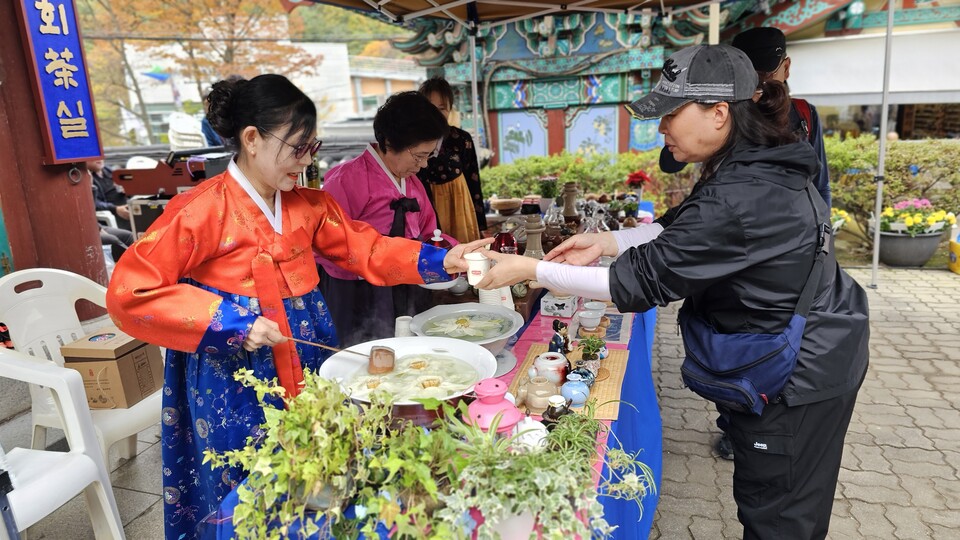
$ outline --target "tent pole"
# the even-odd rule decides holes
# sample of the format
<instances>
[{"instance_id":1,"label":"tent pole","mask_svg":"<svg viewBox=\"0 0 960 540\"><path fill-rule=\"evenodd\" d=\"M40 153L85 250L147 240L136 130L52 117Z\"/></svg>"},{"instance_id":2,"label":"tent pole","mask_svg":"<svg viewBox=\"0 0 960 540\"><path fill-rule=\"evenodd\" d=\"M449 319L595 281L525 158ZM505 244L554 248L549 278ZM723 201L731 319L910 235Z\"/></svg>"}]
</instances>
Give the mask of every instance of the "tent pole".
<instances>
[{"instance_id":1,"label":"tent pole","mask_svg":"<svg viewBox=\"0 0 960 540\"><path fill-rule=\"evenodd\" d=\"M710 45L714 45L719 44L720 16L720 5L718 1L713 1L709 6L709 38L708 40Z\"/></svg>"},{"instance_id":2,"label":"tent pole","mask_svg":"<svg viewBox=\"0 0 960 540\"><path fill-rule=\"evenodd\" d=\"M484 138L486 134L481 132L480 125L480 114L479 110L480 100L478 94L478 77L476 53L476 34L477 30L475 22L471 22L469 38L469 44L471 60L471 69L472 75L471 80L473 121L478 143L480 145L484 145Z\"/></svg>"},{"instance_id":3,"label":"tent pole","mask_svg":"<svg viewBox=\"0 0 960 540\"><path fill-rule=\"evenodd\" d=\"M892 35L894 19L894 1L889 1L887 7L888 12L885 45L882 96L882 107L879 131L879 150L877 175L875 179L876 183L876 196L874 216L874 235L872 269L870 288L878 288L879 245L881 240L880 229L880 221L883 203L883 188L885 172L885 158L887 138L889 110L888 111L890 70L892 43Z\"/></svg>"}]
</instances>

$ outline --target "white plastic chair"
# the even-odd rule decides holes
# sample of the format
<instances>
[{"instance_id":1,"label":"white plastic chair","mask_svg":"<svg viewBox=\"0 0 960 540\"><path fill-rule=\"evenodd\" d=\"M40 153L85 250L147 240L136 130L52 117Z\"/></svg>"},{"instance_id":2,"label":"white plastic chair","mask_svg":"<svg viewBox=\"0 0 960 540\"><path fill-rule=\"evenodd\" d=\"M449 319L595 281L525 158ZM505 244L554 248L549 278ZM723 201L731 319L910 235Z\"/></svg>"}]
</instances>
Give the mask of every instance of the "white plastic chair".
<instances>
[{"instance_id":1,"label":"white plastic chair","mask_svg":"<svg viewBox=\"0 0 960 540\"><path fill-rule=\"evenodd\" d=\"M0 278L0 318L7 326L16 349L25 354L47 360L61 367L65 363L59 347L85 336L75 306L78 300L83 299L104 307L106 288L82 276L58 269L27 269L12 273ZM115 443L122 441L120 456L129 459L136 455L137 434L159 422L162 405L161 391L159 390L131 407L124 409L98 409L90 411L105 463L109 463L109 449ZM30 386L32 401L33 449L46 448L46 427L63 428L63 422L49 391L36 386ZM41 282L39 287L16 292L19 286L36 281Z\"/></svg>"},{"instance_id":2,"label":"white plastic chair","mask_svg":"<svg viewBox=\"0 0 960 540\"><path fill-rule=\"evenodd\" d=\"M61 452L16 448L7 453L4 460L12 476L14 489L8 495L8 501L18 531L24 531L82 492L85 498L96 539L125 539L124 532L106 465L98 446L80 374L73 370L56 366L8 349L0 349L0 376L46 387L51 391L57 407L64 419L64 429L70 448L69 452ZM0 536L6 536L5 527L0 527Z\"/></svg>"},{"instance_id":3,"label":"white plastic chair","mask_svg":"<svg viewBox=\"0 0 960 540\"><path fill-rule=\"evenodd\" d=\"M117 228L117 223L116 218L113 213L107 210L97 211L96 216L97 220L101 225L110 227Z\"/></svg>"},{"instance_id":4,"label":"white plastic chair","mask_svg":"<svg viewBox=\"0 0 960 540\"><path fill-rule=\"evenodd\" d=\"M206 140L203 134L200 120L194 117L181 112L172 112L168 120L169 124L168 137L171 150L183 150L206 147Z\"/></svg>"}]
</instances>

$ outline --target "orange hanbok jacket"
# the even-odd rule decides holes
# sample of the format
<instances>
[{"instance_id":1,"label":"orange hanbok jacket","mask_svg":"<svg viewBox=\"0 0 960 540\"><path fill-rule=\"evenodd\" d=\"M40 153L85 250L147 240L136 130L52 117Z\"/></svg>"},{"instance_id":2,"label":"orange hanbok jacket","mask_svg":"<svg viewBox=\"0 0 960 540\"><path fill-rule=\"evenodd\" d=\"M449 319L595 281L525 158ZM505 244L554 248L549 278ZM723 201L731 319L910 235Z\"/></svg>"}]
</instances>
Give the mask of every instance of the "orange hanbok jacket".
<instances>
[{"instance_id":1,"label":"orange hanbok jacket","mask_svg":"<svg viewBox=\"0 0 960 540\"><path fill-rule=\"evenodd\" d=\"M256 204L227 171L172 199L161 216L118 262L107 292L107 309L116 326L135 338L179 351L196 352L201 345L225 352L239 349L256 316L240 306L224 306L225 298L190 284L189 280L233 294L258 298L263 315L278 323L286 336L291 336L281 299L305 294L317 287L319 279L312 251L376 285L414 284L450 280L443 268L444 251L409 239L384 237L363 222L351 221L332 198L322 191L298 187L281 195L282 234L277 234ZM273 347L280 383L294 396L303 376L292 341ZM223 318L214 321L214 314L228 312L239 316L241 328L224 328Z\"/></svg>"}]
</instances>

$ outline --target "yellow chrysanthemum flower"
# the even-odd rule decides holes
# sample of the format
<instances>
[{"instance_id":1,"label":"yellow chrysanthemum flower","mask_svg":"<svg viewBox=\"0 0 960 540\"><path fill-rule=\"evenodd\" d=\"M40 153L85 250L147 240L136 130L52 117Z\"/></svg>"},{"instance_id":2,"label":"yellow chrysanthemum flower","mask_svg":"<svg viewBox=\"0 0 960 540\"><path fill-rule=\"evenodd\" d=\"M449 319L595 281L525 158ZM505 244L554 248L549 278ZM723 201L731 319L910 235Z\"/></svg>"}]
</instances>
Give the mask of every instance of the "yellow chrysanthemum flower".
<instances>
[{"instance_id":1,"label":"yellow chrysanthemum flower","mask_svg":"<svg viewBox=\"0 0 960 540\"><path fill-rule=\"evenodd\" d=\"M893 217L894 213L892 207L887 207L883 210L882 215L888 217Z\"/></svg>"},{"instance_id":2,"label":"yellow chrysanthemum flower","mask_svg":"<svg viewBox=\"0 0 960 540\"><path fill-rule=\"evenodd\" d=\"M951 213L947 215L947 222L951 225L953 225L957 223L956 219L955 214Z\"/></svg>"},{"instance_id":3,"label":"yellow chrysanthemum flower","mask_svg":"<svg viewBox=\"0 0 960 540\"><path fill-rule=\"evenodd\" d=\"M906 216L904 219L904 224L908 227L910 227L914 225L914 219L910 216Z\"/></svg>"},{"instance_id":4,"label":"yellow chrysanthemum flower","mask_svg":"<svg viewBox=\"0 0 960 540\"><path fill-rule=\"evenodd\" d=\"M914 221L919 222L923 220L923 216L920 212L916 213L913 216Z\"/></svg>"}]
</instances>

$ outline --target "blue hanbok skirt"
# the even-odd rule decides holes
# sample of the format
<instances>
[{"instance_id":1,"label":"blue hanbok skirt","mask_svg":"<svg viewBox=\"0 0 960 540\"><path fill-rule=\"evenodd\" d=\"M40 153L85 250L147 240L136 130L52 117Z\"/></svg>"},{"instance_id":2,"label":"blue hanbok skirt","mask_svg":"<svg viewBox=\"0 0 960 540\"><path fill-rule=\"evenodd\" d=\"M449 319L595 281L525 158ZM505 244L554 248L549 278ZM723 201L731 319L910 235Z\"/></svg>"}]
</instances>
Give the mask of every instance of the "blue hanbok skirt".
<instances>
[{"instance_id":1,"label":"blue hanbok skirt","mask_svg":"<svg viewBox=\"0 0 960 540\"><path fill-rule=\"evenodd\" d=\"M254 353L241 349L235 354L200 352L190 353L168 349L166 357L161 433L165 539L172 540L216 537L216 513L222 500L246 475L241 469L213 467L202 463L204 450L222 452L243 447L260 439L264 417L254 391L234 380L233 373L241 368L251 369L261 380L277 377L271 348L265 346ZM294 337L336 346L338 341L324 297L316 289L306 295L287 299L283 302ZM316 370L330 353L322 349L298 344L297 352L304 369ZM215 293L257 314L261 313L258 299L230 294L193 282L195 286ZM281 407L281 401L273 398L269 405Z\"/></svg>"}]
</instances>

